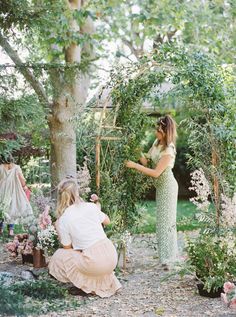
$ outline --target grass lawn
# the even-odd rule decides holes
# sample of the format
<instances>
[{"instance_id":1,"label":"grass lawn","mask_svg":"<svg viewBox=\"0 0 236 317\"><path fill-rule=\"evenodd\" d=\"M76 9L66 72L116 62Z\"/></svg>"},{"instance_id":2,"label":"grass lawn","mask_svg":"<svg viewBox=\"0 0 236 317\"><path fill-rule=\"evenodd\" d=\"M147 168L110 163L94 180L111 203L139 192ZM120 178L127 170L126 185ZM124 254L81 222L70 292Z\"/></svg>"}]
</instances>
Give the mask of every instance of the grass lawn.
<instances>
[{"instance_id":1,"label":"grass lawn","mask_svg":"<svg viewBox=\"0 0 236 317\"><path fill-rule=\"evenodd\" d=\"M156 230L156 201L145 201L138 206L139 210L139 221L138 225L134 227L131 231L133 233L154 233ZM177 207L177 231L184 231L197 229L200 227L198 222L195 218L196 211L196 207L192 203L187 200L179 200ZM21 233L26 231L19 225L15 225L15 233ZM5 227L4 233L4 237L7 238L7 231Z\"/></svg>"},{"instance_id":2,"label":"grass lawn","mask_svg":"<svg viewBox=\"0 0 236 317\"><path fill-rule=\"evenodd\" d=\"M196 207L192 203L187 200L179 200L177 208L177 227L178 231L193 230L199 228L199 224L195 217L196 211ZM140 217L140 221L137 227L132 231L135 233L154 233L156 225L156 201L144 201L143 204L139 205Z\"/></svg>"}]
</instances>

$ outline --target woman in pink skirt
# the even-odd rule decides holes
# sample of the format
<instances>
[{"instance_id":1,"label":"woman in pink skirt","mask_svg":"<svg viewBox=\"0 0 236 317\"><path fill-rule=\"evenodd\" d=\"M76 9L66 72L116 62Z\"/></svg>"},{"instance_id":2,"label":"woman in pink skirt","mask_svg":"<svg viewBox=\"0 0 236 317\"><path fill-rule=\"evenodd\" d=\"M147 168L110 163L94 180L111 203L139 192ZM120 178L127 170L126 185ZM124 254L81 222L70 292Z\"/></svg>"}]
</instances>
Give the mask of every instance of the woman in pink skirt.
<instances>
[{"instance_id":1,"label":"woman in pink skirt","mask_svg":"<svg viewBox=\"0 0 236 317\"><path fill-rule=\"evenodd\" d=\"M58 188L59 196L57 211L58 218L57 225L57 229L61 243L63 248L57 250L52 257L49 264L49 273L58 280L65 283L69 282L86 293L91 293L96 294L101 297L108 297L114 294L121 286L113 271L117 264L117 255L116 250L111 241L107 238L102 225L106 225L110 223L108 216L99 210L95 203L83 202L78 193L78 186L76 180L70 179L66 179L60 183Z\"/></svg>"}]
</instances>

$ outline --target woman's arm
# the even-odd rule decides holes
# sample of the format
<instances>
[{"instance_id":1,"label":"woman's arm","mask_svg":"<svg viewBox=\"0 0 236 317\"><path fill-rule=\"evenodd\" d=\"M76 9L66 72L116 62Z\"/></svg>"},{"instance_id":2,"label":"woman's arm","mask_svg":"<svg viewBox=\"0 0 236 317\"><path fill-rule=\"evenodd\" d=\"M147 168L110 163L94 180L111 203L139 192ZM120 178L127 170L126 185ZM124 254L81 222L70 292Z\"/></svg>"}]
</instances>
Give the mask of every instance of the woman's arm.
<instances>
[{"instance_id":1,"label":"woman's arm","mask_svg":"<svg viewBox=\"0 0 236 317\"><path fill-rule=\"evenodd\" d=\"M57 219L53 224L57 232L59 241L60 241L61 245L63 249L73 249L70 236L69 235L67 231L64 227L62 223L60 227L59 219Z\"/></svg>"},{"instance_id":2,"label":"woman's arm","mask_svg":"<svg viewBox=\"0 0 236 317\"><path fill-rule=\"evenodd\" d=\"M169 165L172 159L171 155L164 155L157 164L155 169L148 168L140 164L136 163L132 161L127 161L126 163L126 167L130 168L135 169L140 172L146 175L154 178L158 178L164 171Z\"/></svg>"},{"instance_id":3,"label":"woman's arm","mask_svg":"<svg viewBox=\"0 0 236 317\"><path fill-rule=\"evenodd\" d=\"M105 214L106 217L105 218L103 222L101 223L104 225L109 225L110 223L110 218Z\"/></svg>"},{"instance_id":4,"label":"woman's arm","mask_svg":"<svg viewBox=\"0 0 236 317\"><path fill-rule=\"evenodd\" d=\"M63 249L72 249L72 245L71 244L69 245L65 246L67 245L62 245Z\"/></svg>"},{"instance_id":5,"label":"woman's arm","mask_svg":"<svg viewBox=\"0 0 236 317\"><path fill-rule=\"evenodd\" d=\"M20 171L18 174L18 177L23 188L24 189L26 189L26 183L25 178L24 178L22 173Z\"/></svg>"}]
</instances>

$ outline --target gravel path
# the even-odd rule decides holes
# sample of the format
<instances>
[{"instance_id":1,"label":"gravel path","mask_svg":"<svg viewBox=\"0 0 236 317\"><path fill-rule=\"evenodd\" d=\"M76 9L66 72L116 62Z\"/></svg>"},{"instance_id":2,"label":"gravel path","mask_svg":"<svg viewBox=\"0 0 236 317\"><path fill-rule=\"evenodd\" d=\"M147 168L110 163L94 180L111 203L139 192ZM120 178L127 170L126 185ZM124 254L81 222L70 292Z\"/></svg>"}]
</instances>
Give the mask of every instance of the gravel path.
<instances>
[{"instance_id":1,"label":"gravel path","mask_svg":"<svg viewBox=\"0 0 236 317\"><path fill-rule=\"evenodd\" d=\"M131 246L130 262L127 265L127 272L120 273L119 277L123 287L115 296L107 299L102 299L95 296L91 296L85 297L82 305L75 311L56 313L51 313L43 317L53 317L61 316L80 317L154 317L158 316L175 317L199 317L203 316L226 317L236 317L236 312L229 309L222 303L220 298L212 299L199 296L196 290L196 283L192 276L186 276L181 279L180 277L174 277L161 283L161 279L167 274L158 264L158 260L156 257L156 252L153 247L154 235L146 235L144 236L134 236ZM0 262L0 271L12 269L15 272L25 268L17 262L10 263L5 260ZM179 233L179 244L183 246L183 234ZM83 300L80 296L78 299Z\"/></svg>"}]
</instances>

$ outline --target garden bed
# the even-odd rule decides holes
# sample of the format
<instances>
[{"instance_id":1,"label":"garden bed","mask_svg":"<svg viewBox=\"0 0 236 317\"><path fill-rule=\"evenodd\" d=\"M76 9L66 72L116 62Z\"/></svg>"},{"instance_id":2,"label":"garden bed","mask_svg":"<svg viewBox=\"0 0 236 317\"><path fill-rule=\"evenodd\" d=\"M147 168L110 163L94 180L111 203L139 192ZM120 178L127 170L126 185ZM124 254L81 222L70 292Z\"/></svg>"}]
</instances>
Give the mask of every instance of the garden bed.
<instances>
[{"instance_id":1,"label":"garden bed","mask_svg":"<svg viewBox=\"0 0 236 317\"><path fill-rule=\"evenodd\" d=\"M69 311L51 312L47 315L43 314L40 316L80 316L87 317L91 316L108 317L119 317L127 316L148 317L161 316L190 317L191 311L191 317L210 316L219 317L234 316L235 312L226 308L220 298L205 298L198 295L196 286L196 282L192 276L186 276L183 278L175 277L170 280L163 282L160 281L166 274L158 264L158 260L154 248L155 235L152 234L148 235L135 235L131 244L131 252L126 272L120 272L119 275L123 288L117 295L107 299L102 299L95 296L89 296L85 298L78 296L78 301L82 302L79 307ZM7 253L3 249L2 243L0 243L1 253L3 256L0 263L0 271L9 271L17 275L24 270L33 267L20 264L22 261L11 261ZM182 232L178 234L179 238L179 246L183 246L184 235ZM195 236L195 233L190 234Z\"/></svg>"}]
</instances>

